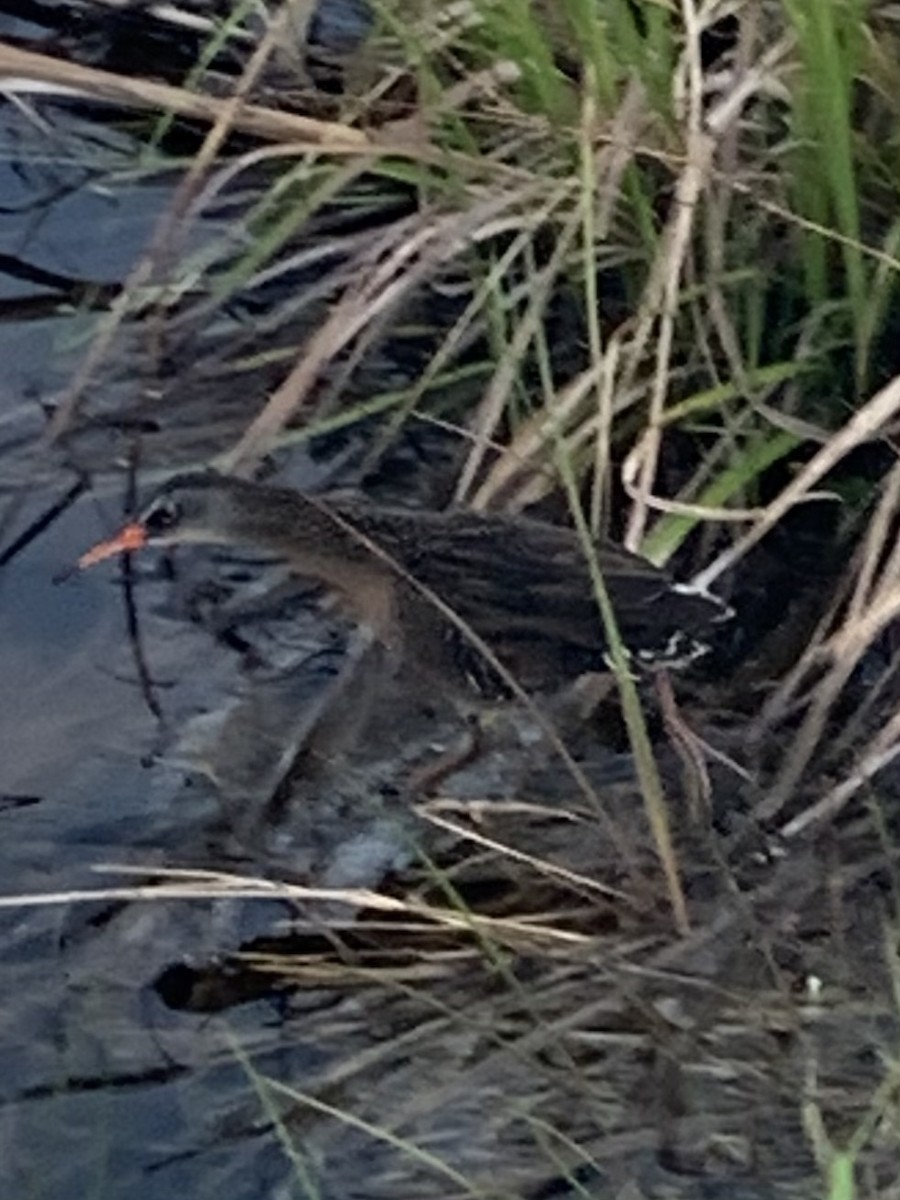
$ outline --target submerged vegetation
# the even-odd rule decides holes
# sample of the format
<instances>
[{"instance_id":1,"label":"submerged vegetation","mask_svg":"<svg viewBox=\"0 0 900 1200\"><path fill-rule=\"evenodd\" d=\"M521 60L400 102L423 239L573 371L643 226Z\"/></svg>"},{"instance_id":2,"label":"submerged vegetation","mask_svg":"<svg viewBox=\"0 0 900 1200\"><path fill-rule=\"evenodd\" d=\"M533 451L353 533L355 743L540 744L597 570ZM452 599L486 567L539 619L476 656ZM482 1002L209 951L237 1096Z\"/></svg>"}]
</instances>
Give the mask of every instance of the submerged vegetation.
<instances>
[{"instance_id":1,"label":"submerged vegetation","mask_svg":"<svg viewBox=\"0 0 900 1200\"><path fill-rule=\"evenodd\" d=\"M351 1065L319 1095L249 1073L294 1164L298 1196L330 1195L295 1144L289 1115L309 1108L400 1154L411 1180L340 1193L367 1196L692 1196L701 1184L746 1197L896 1195L898 1111L897 673L900 342L895 294L900 240L900 27L895 5L857 0L464 0L383 0L355 6L330 52L305 50L291 6L264 15L249 2L191 27L196 49L185 69L137 76L3 48L9 70L108 103L142 145L129 175L178 176L173 201L115 297L92 295L91 342L48 419L47 436L67 463L98 474L110 469L109 428L153 470L205 463L248 473L305 449L322 460L340 450L348 475L375 489L509 512L544 505L591 537L606 534L728 597L737 616L679 711L671 694L645 695L616 652L617 702L640 783L619 801L600 787L598 805L626 841L571 864L522 831L527 817L581 831L593 822L572 761L571 800L549 811L526 793L461 813L429 800L421 815L455 838L450 860L424 858L402 897L348 896L367 916L335 929L306 955L253 955L256 968L305 985L359 987L396 1045L394 1108L346 1099L356 1074L375 1090L370 1062ZM434 1057L435 1078L415 1093L409 1076ZM319 0L319 38L328 38L327 0ZM492 1127L493 1152L475 1134L480 1121Z\"/></svg>"}]
</instances>

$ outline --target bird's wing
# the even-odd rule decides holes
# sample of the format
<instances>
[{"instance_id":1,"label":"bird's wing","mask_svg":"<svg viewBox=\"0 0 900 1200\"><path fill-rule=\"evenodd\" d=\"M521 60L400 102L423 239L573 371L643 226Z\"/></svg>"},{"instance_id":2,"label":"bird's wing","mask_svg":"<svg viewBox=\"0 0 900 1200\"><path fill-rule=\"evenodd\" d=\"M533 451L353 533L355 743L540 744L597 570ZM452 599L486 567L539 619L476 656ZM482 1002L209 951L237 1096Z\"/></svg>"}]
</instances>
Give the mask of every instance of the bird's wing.
<instances>
[{"instance_id":1,"label":"bird's wing","mask_svg":"<svg viewBox=\"0 0 900 1200\"><path fill-rule=\"evenodd\" d=\"M577 535L571 529L524 518L485 517L466 512L437 513L347 505L342 514L420 584L436 594L483 635L530 629L587 648L602 648L604 639L589 566ZM644 642L649 632L664 634L684 623L705 624L710 601L672 591L671 577L651 563L616 546L605 543L597 547L599 568L612 596L619 626L627 641Z\"/></svg>"}]
</instances>

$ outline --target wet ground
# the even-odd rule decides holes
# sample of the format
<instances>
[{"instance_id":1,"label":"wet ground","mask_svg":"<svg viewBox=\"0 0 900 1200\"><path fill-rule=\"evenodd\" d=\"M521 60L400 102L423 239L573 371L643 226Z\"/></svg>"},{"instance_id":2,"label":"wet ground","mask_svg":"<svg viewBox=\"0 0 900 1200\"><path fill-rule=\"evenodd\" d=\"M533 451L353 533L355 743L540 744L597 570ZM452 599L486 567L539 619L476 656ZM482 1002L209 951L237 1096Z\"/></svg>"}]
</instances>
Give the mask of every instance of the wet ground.
<instances>
[{"instance_id":1,"label":"wet ground","mask_svg":"<svg viewBox=\"0 0 900 1200\"><path fill-rule=\"evenodd\" d=\"M890 1195L898 1182L893 1100L897 1031L891 833L859 816L837 835L786 848L743 819L760 796L753 783L726 764L713 768L713 813L692 810L680 758L657 725L658 748L673 806L695 931L676 939L631 767L618 735L579 723L571 703L549 712L570 753L563 758L533 714L509 709L484 724L480 758L465 755L470 729L443 695L381 665L309 588L270 603L280 572L250 556L195 549L141 560L128 577L113 563L58 586L53 577L122 517L131 431L138 429L145 480L165 461L194 462L221 448L246 418L246 391L225 382L210 416L210 371L223 340L251 335L243 311L192 323L183 373L155 367L138 332L126 330L93 386L84 421L63 448L45 440L48 413L174 192L171 169L132 171L135 147L124 134L55 106L42 123L5 104L0 175L0 355L4 364L0 438L3 545L11 549L0 575L0 802L2 881L0 1195L55 1197L307 1197L368 1200L444 1197L812 1197L824 1194L808 1128L815 1104L836 1147L870 1119L865 1195ZM284 479L315 487L357 460L341 443L325 458L298 446L281 464ZM733 700L726 682L712 680L692 715L724 752L740 757L740 741L721 718ZM355 709L362 686L375 688L377 716L338 734L319 721L327 700ZM460 747L458 767L427 794L411 785L424 766ZM192 227L187 253L228 233L226 206ZM317 891L217 897L238 878ZM382 472L381 487L405 487L410 461L421 475L423 455L415 447ZM163 880L182 889L178 898L128 896L124 889ZM394 387L416 366L388 355L380 364ZM201 871L205 895L183 894ZM147 416L149 386L163 401Z\"/></svg>"}]
</instances>

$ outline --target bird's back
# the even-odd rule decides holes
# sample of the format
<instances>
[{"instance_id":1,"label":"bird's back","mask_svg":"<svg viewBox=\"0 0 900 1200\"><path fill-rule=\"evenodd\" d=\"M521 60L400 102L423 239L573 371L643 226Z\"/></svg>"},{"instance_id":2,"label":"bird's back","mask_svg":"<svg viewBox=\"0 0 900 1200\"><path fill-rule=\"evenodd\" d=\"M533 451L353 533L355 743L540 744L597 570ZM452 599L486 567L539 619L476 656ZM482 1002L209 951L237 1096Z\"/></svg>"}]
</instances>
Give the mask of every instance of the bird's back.
<instances>
[{"instance_id":1,"label":"bird's back","mask_svg":"<svg viewBox=\"0 0 900 1200\"><path fill-rule=\"evenodd\" d=\"M508 662L515 660L519 672L568 676L602 665L606 641L587 558L574 530L522 517L484 516L462 510L440 513L373 506L355 499L334 502L333 511L388 556L420 587L437 596ZM674 647L685 629L698 638L723 615L724 606L712 597L673 589L672 578L649 562L609 543L596 546L598 566L613 602L618 626L626 644L636 652L661 652Z\"/></svg>"}]
</instances>

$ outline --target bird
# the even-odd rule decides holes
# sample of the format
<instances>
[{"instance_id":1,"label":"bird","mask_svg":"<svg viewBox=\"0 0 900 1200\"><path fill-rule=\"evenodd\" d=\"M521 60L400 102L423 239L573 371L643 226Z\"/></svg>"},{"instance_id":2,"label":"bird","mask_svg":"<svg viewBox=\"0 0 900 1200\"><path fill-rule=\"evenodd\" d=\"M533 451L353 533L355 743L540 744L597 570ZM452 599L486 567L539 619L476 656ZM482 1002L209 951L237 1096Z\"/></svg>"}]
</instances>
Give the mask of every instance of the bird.
<instances>
[{"instance_id":1,"label":"bird","mask_svg":"<svg viewBox=\"0 0 900 1200\"><path fill-rule=\"evenodd\" d=\"M207 471L174 475L155 492L137 517L80 556L76 569L86 569L122 552L187 543L225 544L261 550L287 562L291 572L326 586L351 618L397 658L422 668L430 678L492 696L507 693L510 679L530 693L551 691L586 673L604 669L608 645L585 552L578 534L572 528L521 515L484 514L458 507L440 511L379 504L355 493L313 494ZM675 582L665 570L611 542L597 542L596 559L615 611L618 629L635 662L648 666L685 666L706 651L704 639L731 611L719 597Z\"/></svg>"}]
</instances>

